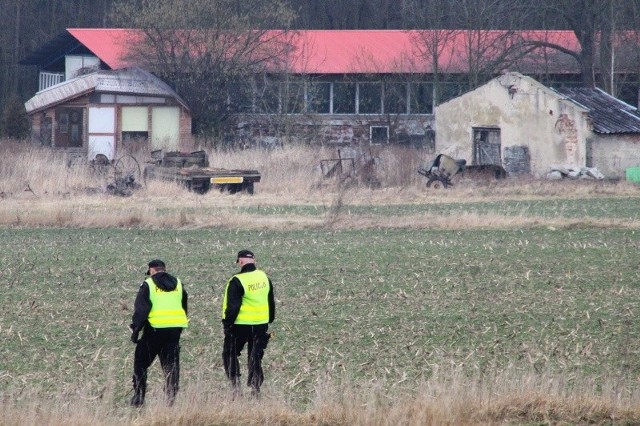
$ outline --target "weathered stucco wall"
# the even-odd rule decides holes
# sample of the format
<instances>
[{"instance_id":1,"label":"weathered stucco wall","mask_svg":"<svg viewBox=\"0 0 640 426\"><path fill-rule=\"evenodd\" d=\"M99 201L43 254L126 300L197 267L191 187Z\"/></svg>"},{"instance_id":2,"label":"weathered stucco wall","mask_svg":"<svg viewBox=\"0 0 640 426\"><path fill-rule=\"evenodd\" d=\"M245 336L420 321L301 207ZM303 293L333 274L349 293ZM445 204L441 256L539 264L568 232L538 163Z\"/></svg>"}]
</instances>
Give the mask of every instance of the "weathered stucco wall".
<instances>
[{"instance_id":1,"label":"weathered stucco wall","mask_svg":"<svg viewBox=\"0 0 640 426\"><path fill-rule=\"evenodd\" d=\"M433 128L434 124L434 115L387 115L304 115L244 115L235 117L233 133L240 137L246 144L281 144L288 140L295 140L306 143L316 143L342 145L358 145L371 143L371 126L388 127L389 131L389 143L406 144L428 148L430 144L432 151L434 142Z\"/></svg>"},{"instance_id":2,"label":"weathered stucco wall","mask_svg":"<svg viewBox=\"0 0 640 426\"><path fill-rule=\"evenodd\" d=\"M588 141L590 152L590 159L591 165L597 169L608 178L624 178L626 169L630 167L635 167L640 166L640 140L638 136L626 135L606 135L594 134Z\"/></svg>"},{"instance_id":3,"label":"weathered stucco wall","mask_svg":"<svg viewBox=\"0 0 640 426\"><path fill-rule=\"evenodd\" d=\"M562 99L560 95L531 79L518 74L509 73L497 78L483 86L437 107L435 115L436 143L436 152L443 152L458 158L465 158L470 165L473 159L473 145L472 136L474 127L500 128L501 147L503 163L505 147L529 147L530 168L532 175L541 175L549 171L549 165L559 164L584 167L586 159L586 138L591 135L585 110L571 102Z\"/></svg>"}]
</instances>

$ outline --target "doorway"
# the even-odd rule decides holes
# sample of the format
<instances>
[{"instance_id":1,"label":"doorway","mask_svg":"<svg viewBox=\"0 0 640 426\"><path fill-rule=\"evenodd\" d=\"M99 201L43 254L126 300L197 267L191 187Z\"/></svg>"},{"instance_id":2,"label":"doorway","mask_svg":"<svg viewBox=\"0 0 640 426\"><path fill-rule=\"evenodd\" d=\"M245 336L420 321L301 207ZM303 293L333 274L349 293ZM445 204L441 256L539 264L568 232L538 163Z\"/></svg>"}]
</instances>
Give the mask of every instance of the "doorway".
<instances>
[{"instance_id":1,"label":"doorway","mask_svg":"<svg viewBox=\"0 0 640 426\"><path fill-rule=\"evenodd\" d=\"M500 128L479 127L477 128L473 128L473 165L502 165L501 154L501 149Z\"/></svg>"}]
</instances>

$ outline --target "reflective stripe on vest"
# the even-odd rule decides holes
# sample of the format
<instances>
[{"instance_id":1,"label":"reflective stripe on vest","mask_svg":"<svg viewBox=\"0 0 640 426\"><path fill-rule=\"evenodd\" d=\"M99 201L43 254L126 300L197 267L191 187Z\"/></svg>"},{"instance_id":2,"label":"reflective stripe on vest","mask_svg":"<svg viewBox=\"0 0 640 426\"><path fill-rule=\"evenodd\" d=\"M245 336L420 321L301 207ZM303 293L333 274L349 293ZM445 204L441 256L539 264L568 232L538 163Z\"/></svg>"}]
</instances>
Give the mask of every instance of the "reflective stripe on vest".
<instances>
[{"instance_id":1,"label":"reflective stripe on vest","mask_svg":"<svg viewBox=\"0 0 640 426\"><path fill-rule=\"evenodd\" d=\"M145 280L149 287L150 298L152 305L151 310L148 316L148 320L152 327L157 328L170 328L177 327L186 328L188 325L188 318L182 306L182 298L183 294L181 281L178 278L176 288L171 291L164 291L157 286L151 277Z\"/></svg>"},{"instance_id":2,"label":"reflective stripe on vest","mask_svg":"<svg viewBox=\"0 0 640 426\"><path fill-rule=\"evenodd\" d=\"M243 287L244 293L240 310L234 324L254 325L261 324L267 324L269 321L269 311L268 296L270 288L268 276L262 270L256 270L235 275L238 279ZM223 304L223 317L226 310L227 299L226 301L227 292L225 292L225 296Z\"/></svg>"}]
</instances>

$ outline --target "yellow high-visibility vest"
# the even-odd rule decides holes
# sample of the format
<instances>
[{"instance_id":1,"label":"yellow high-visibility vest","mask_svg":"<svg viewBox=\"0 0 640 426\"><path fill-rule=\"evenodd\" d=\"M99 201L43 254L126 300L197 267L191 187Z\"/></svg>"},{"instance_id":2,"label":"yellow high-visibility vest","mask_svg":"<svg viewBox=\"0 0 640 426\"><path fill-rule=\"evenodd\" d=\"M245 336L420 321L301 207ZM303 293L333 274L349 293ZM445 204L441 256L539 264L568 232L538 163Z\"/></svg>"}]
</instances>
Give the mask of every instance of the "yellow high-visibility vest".
<instances>
[{"instance_id":1,"label":"yellow high-visibility vest","mask_svg":"<svg viewBox=\"0 0 640 426\"><path fill-rule=\"evenodd\" d=\"M268 276L262 271L257 269L253 271L234 275L240 282L244 290L244 294L240 310L234 324L255 325L269 323L269 311L268 296L270 287ZM230 281L227 283L223 303L223 320L225 317L225 313L227 306L227 292Z\"/></svg>"},{"instance_id":2,"label":"yellow high-visibility vest","mask_svg":"<svg viewBox=\"0 0 640 426\"><path fill-rule=\"evenodd\" d=\"M149 287L149 291L152 307L147 319L153 328L168 328L177 327L186 328L188 325L188 319L185 311L182 305L182 299L183 291L181 282L179 278L175 289L171 291L165 291L157 286L151 277L145 280Z\"/></svg>"}]
</instances>

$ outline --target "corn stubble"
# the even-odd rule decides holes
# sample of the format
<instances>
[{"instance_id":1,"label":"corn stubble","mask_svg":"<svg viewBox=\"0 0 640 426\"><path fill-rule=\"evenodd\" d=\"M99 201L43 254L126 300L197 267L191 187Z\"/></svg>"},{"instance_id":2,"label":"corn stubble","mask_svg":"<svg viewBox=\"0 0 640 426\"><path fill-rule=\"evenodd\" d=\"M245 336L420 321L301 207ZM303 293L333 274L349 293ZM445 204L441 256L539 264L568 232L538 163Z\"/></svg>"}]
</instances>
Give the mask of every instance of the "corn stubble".
<instances>
[{"instance_id":1,"label":"corn stubble","mask_svg":"<svg viewBox=\"0 0 640 426\"><path fill-rule=\"evenodd\" d=\"M427 189L415 169L431 156L420 151L397 148L378 153L377 174L382 186L376 189L322 178L319 160L335 156L335 150L297 146L269 151L209 152L212 167L259 169L263 175L254 195L221 193L193 194L171 183L150 181L128 198L109 195L104 189L113 177L112 170L96 168L45 148L5 141L0 145L0 225L7 229L56 228L112 228L142 230L248 229L266 233L291 231L360 232L401 229L456 231L475 229L483 232L545 228L551 231L615 228L632 231L640 229L640 218L632 214L622 217L597 215L617 200L638 204L638 187L624 182L548 182L532 179L513 179L502 182L457 180L449 190ZM375 358L393 357L394 351L407 351L427 366L423 374L402 374L402 365L395 371L370 371L375 361L363 361L355 365L344 361L351 350L348 334L338 334L312 347L298 348L295 342L273 342L305 356L266 357L266 369L276 377L259 402L246 397L232 400L220 375L220 363L213 359L200 365L201 377L184 380L176 404L170 408L163 406L158 368L151 369L149 405L141 410L129 409L121 382L129 380L130 360L101 372L83 388L62 384L57 389L31 387L29 375L0 369L0 378L12 384L0 393L0 424L21 425L33 424L230 425L277 424L283 425L576 424L635 424L640 422L640 396L635 377L597 375L596 379L573 373L547 370L545 357L554 352L560 358L590 357L605 365L608 357L589 353L594 342L582 341L573 354L562 341L569 330L556 341L543 341L539 348L521 346L519 355L530 371L512 367L507 360L488 369L480 364L491 349L483 346L468 355L469 366L459 354L447 354L465 331L452 327L449 341L433 342L433 348L416 347L409 342L392 348L373 333L368 342ZM446 268L462 268L468 279L451 285L449 299L439 296L431 302L456 314L463 312L455 298L472 305L481 301L465 299L475 293L473 286L498 286L493 281L482 282L483 272L492 267L490 258L496 247L478 244L479 249L489 254L485 263L448 258L434 259ZM78 362L84 372L104 365L108 357L130 352L131 347L86 346L81 329L78 334ZM320 321L324 318L323 303L333 298L355 310L363 294L331 296L327 293L287 300L312 305ZM559 214L555 211L536 210L538 201L591 199L594 207L575 214ZM378 282L388 290L378 302L403 305L413 297L406 288ZM13 329L10 321L2 319L0 333L20 346L34 339ZM19 265L3 265L3 274L9 281L30 267L27 258ZM57 349L52 346L32 375L46 375ZM540 265L540 269L524 271L521 286L526 288L528 279L538 279L548 265ZM559 307L561 316L590 315L589 310ZM452 243L444 238L431 240L431 250L448 249ZM334 261L339 263L345 254L339 249L323 247ZM607 291L625 293L626 277L611 277L620 282ZM344 320L354 331L363 326L360 316ZM368 259L370 268L385 268L385 259ZM512 318L504 317L498 327L517 329ZM40 300L22 304L38 316ZM127 316L130 301L121 299L119 315ZM311 280L323 281L314 270L302 271ZM185 341L186 360L198 357ZM450 357L450 364L429 364L430 360ZM178 233L172 244L188 244ZM413 333L425 333L413 324L407 329ZM525 234L520 242L524 247L531 243ZM558 294L568 290L559 287L548 290ZM53 277L64 273L48 267ZM129 264L120 266L134 276ZM513 298L513 306L524 303L521 299ZM499 331L483 329L477 335ZM288 241L294 250L299 241ZM596 240L591 248L603 246ZM227 249L223 241L216 248Z\"/></svg>"}]
</instances>

